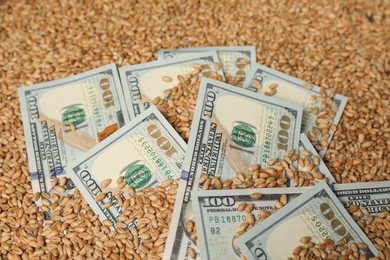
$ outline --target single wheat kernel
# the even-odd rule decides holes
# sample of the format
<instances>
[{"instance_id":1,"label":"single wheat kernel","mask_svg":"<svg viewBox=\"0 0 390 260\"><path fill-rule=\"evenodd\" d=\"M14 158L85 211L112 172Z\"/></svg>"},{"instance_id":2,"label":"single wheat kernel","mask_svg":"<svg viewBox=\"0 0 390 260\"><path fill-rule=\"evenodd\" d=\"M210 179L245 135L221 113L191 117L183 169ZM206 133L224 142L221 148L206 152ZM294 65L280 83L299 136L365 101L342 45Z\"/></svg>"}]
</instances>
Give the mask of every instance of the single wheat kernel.
<instances>
[{"instance_id":1,"label":"single wheat kernel","mask_svg":"<svg viewBox=\"0 0 390 260\"><path fill-rule=\"evenodd\" d=\"M245 212L248 213L252 212L252 211L254 208L254 204L247 204L245 208Z\"/></svg>"},{"instance_id":2,"label":"single wheat kernel","mask_svg":"<svg viewBox=\"0 0 390 260\"><path fill-rule=\"evenodd\" d=\"M249 225L248 222L245 222L241 223L238 231L246 231Z\"/></svg>"},{"instance_id":3,"label":"single wheat kernel","mask_svg":"<svg viewBox=\"0 0 390 260\"><path fill-rule=\"evenodd\" d=\"M35 194L34 192L33 199L31 199L35 202L37 202L41 197L41 193L40 192L36 192Z\"/></svg>"},{"instance_id":4,"label":"single wheat kernel","mask_svg":"<svg viewBox=\"0 0 390 260\"><path fill-rule=\"evenodd\" d=\"M74 123L70 123L69 126L71 130L72 132L73 130L73 132L77 130L77 128L75 124Z\"/></svg>"},{"instance_id":5,"label":"single wheat kernel","mask_svg":"<svg viewBox=\"0 0 390 260\"><path fill-rule=\"evenodd\" d=\"M251 226L255 224L255 219L253 214L249 213L247 213L246 216L247 221L250 226L251 224Z\"/></svg>"},{"instance_id":6,"label":"single wheat kernel","mask_svg":"<svg viewBox=\"0 0 390 260\"><path fill-rule=\"evenodd\" d=\"M111 184L112 180L113 179L106 179L102 181L101 184L101 188L105 188L109 186Z\"/></svg>"},{"instance_id":7,"label":"single wheat kernel","mask_svg":"<svg viewBox=\"0 0 390 260\"><path fill-rule=\"evenodd\" d=\"M254 164L249 167L249 172L253 172L259 170L261 168L259 164Z\"/></svg>"},{"instance_id":8,"label":"single wheat kernel","mask_svg":"<svg viewBox=\"0 0 390 260\"><path fill-rule=\"evenodd\" d=\"M276 157L275 159L274 157L273 159L269 160L267 164L269 165L267 166L273 166L277 161Z\"/></svg>"},{"instance_id":9,"label":"single wheat kernel","mask_svg":"<svg viewBox=\"0 0 390 260\"><path fill-rule=\"evenodd\" d=\"M106 193L100 193L95 199L96 202L98 202L102 200L106 197Z\"/></svg>"},{"instance_id":10,"label":"single wheat kernel","mask_svg":"<svg viewBox=\"0 0 390 260\"><path fill-rule=\"evenodd\" d=\"M282 194L280 198L280 202L281 202L283 206L287 204L288 200L288 198L286 194Z\"/></svg>"},{"instance_id":11,"label":"single wheat kernel","mask_svg":"<svg viewBox=\"0 0 390 260\"><path fill-rule=\"evenodd\" d=\"M106 208L106 209L111 207L112 206L112 202L108 202L104 204L103 207Z\"/></svg>"},{"instance_id":12,"label":"single wheat kernel","mask_svg":"<svg viewBox=\"0 0 390 260\"><path fill-rule=\"evenodd\" d=\"M308 157L312 156L312 152L311 152L307 150L303 150L299 152L303 155L303 156Z\"/></svg>"},{"instance_id":13,"label":"single wheat kernel","mask_svg":"<svg viewBox=\"0 0 390 260\"><path fill-rule=\"evenodd\" d=\"M199 184L203 184L208 178L208 175L206 174L205 174L201 175L201 177L199 179Z\"/></svg>"},{"instance_id":14,"label":"single wheat kernel","mask_svg":"<svg viewBox=\"0 0 390 260\"><path fill-rule=\"evenodd\" d=\"M68 180L67 177L63 177L59 179L59 185L61 186L65 186Z\"/></svg>"},{"instance_id":15,"label":"single wheat kernel","mask_svg":"<svg viewBox=\"0 0 390 260\"><path fill-rule=\"evenodd\" d=\"M274 170L275 169L277 171L283 171L285 168L286 167L280 164L276 164L272 166Z\"/></svg>"},{"instance_id":16,"label":"single wheat kernel","mask_svg":"<svg viewBox=\"0 0 390 260\"><path fill-rule=\"evenodd\" d=\"M274 206L278 209L282 208L283 207L283 203L279 201L275 201L274 204Z\"/></svg>"},{"instance_id":17,"label":"single wheat kernel","mask_svg":"<svg viewBox=\"0 0 390 260\"><path fill-rule=\"evenodd\" d=\"M238 207L238 211L241 212L243 212L245 209L247 205L245 202L241 202Z\"/></svg>"},{"instance_id":18,"label":"single wheat kernel","mask_svg":"<svg viewBox=\"0 0 390 260\"><path fill-rule=\"evenodd\" d=\"M65 188L61 186L55 186L54 189L55 191L61 193L65 192Z\"/></svg>"},{"instance_id":19,"label":"single wheat kernel","mask_svg":"<svg viewBox=\"0 0 390 260\"><path fill-rule=\"evenodd\" d=\"M103 225L108 226L109 227L113 225L113 223L111 221L106 219L106 220L103 221Z\"/></svg>"},{"instance_id":20,"label":"single wheat kernel","mask_svg":"<svg viewBox=\"0 0 390 260\"><path fill-rule=\"evenodd\" d=\"M162 79L163 81L168 83L171 82L172 82L172 78L168 76L163 76Z\"/></svg>"},{"instance_id":21,"label":"single wheat kernel","mask_svg":"<svg viewBox=\"0 0 390 260\"><path fill-rule=\"evenodd\" d=\"M306 82L303 84L304 88L305 88L309 90L312 90L313 88L313 86L309 83Z\"/></svg>"},{"instance_id":22,"label":"single wheat kernel","mask_svg":"<svg viewBox=\"0 0 390 260\"><path fill-rule=\"evenodd\" d=\"M252 86L259 90L263 89L262 88L262 86L260 82L256 80L254 80L252 84Z\"/></svg>"},{"instance_id":23,"label":"single wheat kernel","mask_svg":"<svg viewBox=\"0 0 390 260\"><path fill-rule=\"evenodd\" d=\"M196 253L194 249L192 248L188 248L188 254L192 259L196 259Z\"/></svg>"},{"instance_id":24,"label":"single wheat kernel","mask_svg":"<svg viewBox=\"0 0 390 260\"><path fill-rule=\"evenodd\" d=\"M293 254L294 256L299 255L300 251L301 252L303 248L302 246L298 246L293 250Z\"/></svg>"},{"instance_id":25,"label":"single wheat kernel","mask_svg":"<svg viewBox=\"0 0 390 260\"><path fill-rule=\"evenodd\" d=\"M173 184L174 180L172 179L169 179L165 180L162 184L162 186L166 188Z\"/></svg>"},{"instance_id":26,"label":"single wheat kernel","mask_svg":"<svg viewBox=\"0 0 390 260\"><path fill-rule=\"evenodd\" d=\"M309 241L310 243L311 237L309 236L305 236L301 238L300 241L302 244L307 244Z\"/></svg>"},{"instance_id":27,"label":"single wheat kernel","mask_svg":"<svg viewBox=\"0 0 390 260\"><path fill-rule=\"evenodd\" d=\"M257 192L256 193L252 193L251 195L251 199L258 200L262 198L262 194Z\"/></svg>"}]
</instances>

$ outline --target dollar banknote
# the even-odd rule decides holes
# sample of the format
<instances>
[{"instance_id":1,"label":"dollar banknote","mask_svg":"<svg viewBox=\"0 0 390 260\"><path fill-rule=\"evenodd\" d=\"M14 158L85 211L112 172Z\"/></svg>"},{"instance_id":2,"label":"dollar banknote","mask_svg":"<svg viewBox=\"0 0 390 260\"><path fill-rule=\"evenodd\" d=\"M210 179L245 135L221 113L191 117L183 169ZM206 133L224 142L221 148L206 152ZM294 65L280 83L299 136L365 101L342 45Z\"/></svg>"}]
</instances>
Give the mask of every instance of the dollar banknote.
<instances>
[{"instance_id":1,"label":"dollar banknote","mask_svg":"<svg viewBox=\"0 0 390 260\"><path fill-rule=\"evenodd\" d=\"M116 65L112 64L67 78L19 88L19 95L26 141L28 159L31 176L33 192L53 192L51 181L65 174L65 167L87 151L129 122L129 118L122 93L121 85ZM68 190L74 187L69 185Z\"/></svg>"},{"instance_id":2,"label":"dollar banknote","mask_svg":"<svg viewBox=\"0 0 390 260\"><path fill-rule=\"evenodd\" d=\"M294 248L300 244L299 242L302 237L309 236L314 243L320 243L326 239L337 241L344 239L348 242L352 241L365 243L368 247L364 250L364 254L368 257L378 256L378 251L352 218L325 182L321 182L302 194L262 222L257 224L243 235L236 239L237 244L243 254L249 259L286 259L292 255Z\"/></svg>"},{"instance_id":3,"label":"dollar banknote","mask_svg":"<svg viewBox=\"0 0 390 260\"><path fill-rule=\"evenodd\" d=\"M126 186L132 187L136 190L159 185L164 181L168 179L176 179L180 177L180 171L184 158L186 148L186 144L156 108L153 106L111 136L90 150L76 161L70 164L68 174L90 206L99 217L101 221L108 219L114 223L118 222L117 217L123 214L118 202L116 193L121 190L118 186L116 180L123 175ZM106 193L105 198L97 203L96 198L102 193ZM107 179L111 179L112 183L105 187L101 183ZM102 205L112 202L112 207L106 208Z\"/></svg>"},{"instance_id":4,"label":"dollar banknote","mask_svg":"<svg viewBox=\"0 0 390 260\"><path fill-rule=\"evenodd\" d=\"M325 154L328 144L333 136L334 130L323 132L332 124L337 125L341 118L347 102L347 97L337 94L335 94L331 100L333 103L330 109L329 101L325 97L321 98L320 87L308 84L304 81L264 66L258 64L251 70L242 87L264 95L269 95L296 104L303 106L304 110L301 131L311 136L313 142L321 157ZM323 142L318 142L321 138Z\"/></svg>"},{"instance_id":5,"label":"dollar banknote","mask_svg":"<svg viewBox=\"0 0 390 260\"><path fill-rule=\"evenodd\" d=\"M173 57L189 55L195 53L209 51L216 51L220 60L223 71L227 79L231 77L237 81L235 85L241 87L247 76L256 63L256 46L214 46L212 47L190 48L166 49L161 49L158 54L158 59L161 60L173 58Z\"/></svg>"},{"instance_id":6,"label":"dollar banknote","mask_svg":"<svg viewBox=\"0 0 390 260\"><path fill-rule=\"evenodd\" d=\"M380 182L354 183L340 184L334 184L334 192L345 208L349 208L353 205L360 207L364 207L368 210L370 214L375 215L381 212L386 211L390 211L390 181L382 181Z\"/></svg>"},{"instance_id":7,"label":"dollar banknote","mask_svg":"<svg viewBox=\"0 0 390 260\"><path fill-rule=\"evenodd\" d=\"M216 64L220 64L219 58L214 50L209 52L204 52L187 56L182 58L180 57L168 60L156 61L120 68L120 76L127 105L131 120L152 105L155 98L159 97L164 99L167 91L179 85L186 76L196 73L199 77L208 76L213 72L223 77L223 72L221 68L216 68Z\"/></svg>"},{"instance_id":8,"label":"dollar banknote","mask_svg":"<svg viewBox=\"0 0 390 260\"><path fill-rule=\"evenodd\" d=\"M272 188L254 189L226 190L192 191L192 204L194 209L196 229L198 237L199 247L201 252L200 257L203 259L222 259L226 260L231 259L241 259L241 255L235 241L241 224L247 221L247 212L238 210L241 204L253 204L254 206L252 213L255 219L255 221L262 217L258 210L262 209L268 211L274 210L274 203L280 199L281 195L285 194L290 202L309 188L305 187L303 188ZM261 199L252 198L252 194L261 192Z\"/></svg>"},{"instance_id":9,"label":"dollar banknote","mask_svg":"<svg viewBox=\"0 0 390 260\"><path fill-rule=\"evenodd\" d=\"M196 248L194 241L185 231L185 224L194 217L190 200L190 191L199 188L199 177L203 174L220 177L221 181L235 177L237 172L247 172L251 165L257 163L265 167L270 158L284 157L290 149L298 150L302 111L302 107L272 98L265 98L260 95L254 95L250 91L234 87L219 81L208 79L202 79L199 93L187 151L175 207L164 253L164 259L182 259L185 255L189 246Z\"/></svg>"},{"instance_id":10,"label":"dollar banknote","mask_svg":"<svg viewBox=\"0 0 390 260\"><path fill-rule=\"evenodd\" d=\"M319 163L318 168L319 172L323 174L330 181L327 183L335 183L336 181L331 173L323 161L319 156L317 152L307 137L305 133L301 133L300 137L299 148L299 153L300 153L304 150L309 151L312 155L313 156L317 156L319 160ZM299 163L298 166L298 171L302 171L306 170L304 166L303 168Z\"/></svg>"}]
</instances>

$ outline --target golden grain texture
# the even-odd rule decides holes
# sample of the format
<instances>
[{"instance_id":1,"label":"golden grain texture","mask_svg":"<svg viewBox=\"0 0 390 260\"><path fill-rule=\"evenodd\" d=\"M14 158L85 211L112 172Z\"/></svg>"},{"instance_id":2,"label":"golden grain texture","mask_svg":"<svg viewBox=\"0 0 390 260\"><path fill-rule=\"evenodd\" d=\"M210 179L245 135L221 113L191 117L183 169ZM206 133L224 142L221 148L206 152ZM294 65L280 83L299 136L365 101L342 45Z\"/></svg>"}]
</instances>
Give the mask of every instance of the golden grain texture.
<instances>
[{"instance_id":1,"label":"golden grain texture","mask_svg":"<svg viewBox=\"0 0 390 260\"><path fill-rule=\"evenodd\" d=\"M159 48L191 47L215 45L256 45L258 62L296 77L348 96L349 100L345 112L325 157L325 162L338 182L349 182L379 180L390 180L390 126L389 113L390 87L390 37L388 31L390 27L390 2L385 0L371 1L336 0L331 3L324 1L163 1L74 1L56 1L0 0L0 217L0 231L2 235L0 254L3 259L21 259L42 258L55 247L59 255L50 259L72 255L75 259L94 250L96 246L106 247L105 243L96 245L88 234L94 231L97 222L83 222L76 231L65 223L63 227L68 229L68 239L57 240L54 233L43 237L43 214L32 202L32 194L18 99L16 91L17 87L61 78L111 63L121 66L155 60ZM107 249L106 254L113 253L113 257L121 257L115 246L112 252ZM84 215L91 211L86 207ZM79 245L71 248L70 243ZM80 237L77 232L86 233Z\"/></svg>"},{"instance_id":2,"label":"golden grain texture","mask_svg":"<svg viewBox=\"0 0 390 260\"><path fill-rule=\"evenodd\" d=\"M351 215L360 227L375 246L379 250L379 259L390 259L390 212L389 207L385 208L383 211L377 214L370 214L366 208L362 207L358 208L357 206L353 205L348 210Z\"/></svg>"},{"instance_id":3,"label":"golden grain texture","mask_svg":"<svg viewBox=\"0 0 390 260\"><path fill-rule=\"evenodd\" d=\"M369 258L360 252L362 249L366 249L367 245L361 242L351 242L347 243L345 239L340 240L336 242L330 239L325 239L321 244L316 244L310 241L312 237L302 237L299 241L303 244L298 246L292 252L293 257L289 257L288 260L298 260L302 259L309 260L313 259L317 260L326 259L347 259L376 260L380 258L374 257Z\"/></svg>"}]
</instances>

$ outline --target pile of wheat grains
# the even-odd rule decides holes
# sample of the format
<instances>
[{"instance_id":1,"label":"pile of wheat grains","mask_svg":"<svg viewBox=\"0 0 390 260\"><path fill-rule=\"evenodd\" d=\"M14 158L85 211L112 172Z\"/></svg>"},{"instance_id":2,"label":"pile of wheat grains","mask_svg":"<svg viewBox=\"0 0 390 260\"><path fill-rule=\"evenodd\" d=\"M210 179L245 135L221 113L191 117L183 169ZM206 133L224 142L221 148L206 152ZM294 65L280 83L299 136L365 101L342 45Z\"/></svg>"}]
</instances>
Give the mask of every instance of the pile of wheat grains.
<instances>
[{"instance_id":1,"label":"pile of wheat grains","mask_svg":"<svg viewBox=\"0 0 390 260\"><path fill-rule=\"evenodd\" d=\"M338 182L350 182L384 180L390 180L390 2L386 0L371 1L357 0L309 1L197 1L69 0L38 1L32 0L0 0L0 259L29 259L33 257L48 259L61 259L73 257L77 259L105 257L116 259L128 257L132 247L123 239L117 239L94 217L83 199L76 196L75 200L83 206L71 208L73 218L55 225L52 232L43 226L43 213L34 205L25 148L25 142L17 93L18 87L61 78L111 63L121 66L156 60L158 49L163 48L234 45L255 45L257 49L257 62L347 96L350 100L324 159L326 164ZM64 199L51 198L65 203Z\"/></svg>"}]
</instances>

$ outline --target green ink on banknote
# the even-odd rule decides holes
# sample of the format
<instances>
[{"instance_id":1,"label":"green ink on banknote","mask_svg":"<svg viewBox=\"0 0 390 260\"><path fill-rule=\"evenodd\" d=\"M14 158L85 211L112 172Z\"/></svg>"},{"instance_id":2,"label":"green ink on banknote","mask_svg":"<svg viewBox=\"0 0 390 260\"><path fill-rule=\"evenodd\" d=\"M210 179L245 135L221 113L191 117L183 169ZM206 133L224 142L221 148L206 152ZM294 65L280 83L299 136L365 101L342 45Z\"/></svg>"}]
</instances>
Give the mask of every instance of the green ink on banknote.
<instances>
[{"instance_id":1,"label":"green ink on banknote","mask_svg":"<svg viewBox=\"0 0 390 260\"><path fill-rule=\"evenodd\" d=\"M231 134L232 136L233 141L238 145L242 147L253 147L256 142L256 135L254 131L248 126L244 124L241 124L234 127Z\"/></svg>"},{"instance_id":2,"label":"green ink on banknote","mask_svg":"<svg viewBox=\"0 0 390 260\"><path fill-rule=\"evenodd\" d=\"M127 184L128 185L135 188L141 188L145 186L150 180L152 176L151 172L148 167L142 164L136 164L134 165L133 165L126 171L125 176L125 180Z\"/></svg>"},{"instance_id":3,"label":"green ink on banknote","mask_svg":"<svg viewBox=\"0 0 390 260\"><path fill-rule=\"evenodd\" d=\"M311 220L313 225L316 229L319 234L320 234L323 239L332 239L331 235L330 237L330 232L327 230L325 225L321 222L319 217L315 215L313 215L310 220Z\"/></svg>"},{"instance_id":4,"label":"green ink on banknote","mask_svg":"<svg viewBox=\"0 0 390 260\"><path fill-rule=\"evenodd\" d=\"M83 108L76 106L69 106L62 114L62 121L66 126L70 126L70 124L78 125L85 121L85 117L86 119L86 114Z\"/></svg>"}]
</instances>

